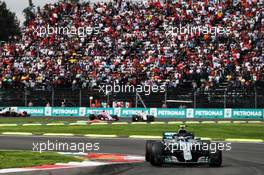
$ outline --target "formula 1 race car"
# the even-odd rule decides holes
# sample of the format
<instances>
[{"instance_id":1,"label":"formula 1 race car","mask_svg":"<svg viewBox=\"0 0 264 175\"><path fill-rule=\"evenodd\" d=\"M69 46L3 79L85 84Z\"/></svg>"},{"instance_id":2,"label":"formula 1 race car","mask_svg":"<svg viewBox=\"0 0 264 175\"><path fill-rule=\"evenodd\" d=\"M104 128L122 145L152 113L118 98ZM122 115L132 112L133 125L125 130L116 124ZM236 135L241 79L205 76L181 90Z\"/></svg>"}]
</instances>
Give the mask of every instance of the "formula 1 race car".
<instances>
[{"instance_id":1,"label":"formula 1 race car","mask_svg":"<svg viewBox=\"0 0 264 175\"><path fill-rule=\"evenodd\" d=\"M120 118L116 115L110 115L107 113L103 111L102 113L98 114L90 114L89 117L90 120L96 120L111 121L118 121L119 119Z\"/></svg>"},{"instance_id":2,"label":"formula 1 race car","mask_svg":"<svg viewBox=\"0 0 264 175\"><path fill-rule=\"evenodd\" d=\"M4 108L0 109L0 117L28 117L31 115L26 112L27 111L20 112L15 109L17 108L9 107L8 108Z\"/></svg>"},{"instance_id":3,"label":"formula 1 race car","mask_svg":"<svg viewBox=\"0 0 264 175\"><path fill-rule=\"evenodd\" d=\"M211 167L220 167L222 163L222 152L218 148L214 149L210 148L211 141L203 141L200 139L195 139L193 134L189 132L184 129L181 129L177 132L164 132L162 141L146 141L146 150L145 157L146 161L150 162L154 166L160 166L163 164L169 164L173 163L178 164L182 163L186 164L190 163L203 164L207 164Z\"/></svg>"},{"instance_id":4,"label":"formula 1 race car","mask_svg":"<svg viewBox=\"0 0 264 175\"><path fill-rule=\"evenodd\" d=\"M132 122L146 122L144 121L149 122L153 122L155 119L156 118L152 115L148 115L143 112L139 112L139 113L134 114L136 115L132 115Z\"/></svg>"}]
</instances>

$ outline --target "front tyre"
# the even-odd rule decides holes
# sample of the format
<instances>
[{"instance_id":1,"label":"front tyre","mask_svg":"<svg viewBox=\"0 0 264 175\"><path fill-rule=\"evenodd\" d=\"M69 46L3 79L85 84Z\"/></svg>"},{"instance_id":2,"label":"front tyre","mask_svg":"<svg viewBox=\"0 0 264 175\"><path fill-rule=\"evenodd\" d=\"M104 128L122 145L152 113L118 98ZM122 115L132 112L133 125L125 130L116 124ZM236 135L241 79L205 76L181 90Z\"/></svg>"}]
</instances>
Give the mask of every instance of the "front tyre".
<instances>
[{"instance_id":1,"label":"front tyre","mask_svg":"<svg viewBox=\"0 0 264 175\"><path fill-rule=\"evenodd\" d=\"M209 166L212 167L221 167L222 161L222 151L218 150L214 153L213 154L210 150L209 155Z\"/></svg>"},{"instance_id":2,"label":"front tyre","mask_svg":"<svg viewBox=\"0 0 264 175\"><path fill-rule=\"evenodd\" d=\"M145 153L145 161L149 162L151 157L151 153L152 145L155 141L149 140L146 142Z\"/></svg>"},{"instance_id":3,"label":"front tyre","mask_svg":"<svg viewBox=\"0 0 264 175\"><path fill-rule=\"evenodd\" d=\"M134 122L138 121L138 116L136 115L132 115L132 122Z\"/></svg>"},{"instance_id":4,"label":"front tyre","mask_svg":"<svg viewBox=\"0 0 264 175\"><path fill-rule=\"evenodd\" d=\"M156 142L152 143L152 144L150 156L150 163L154 166L161 166L163 162L162 160L163 150L163 144L160 142Z\"/></svg>"},{"instance_id":5,"label":"front tyre","mask_svg":"<svg viewBox=\"0 0 264 175\"><path fill-rule=\"evenodd\" d=\"M113 120L118 121L119 121L119 117L116 115L114 115L112 116Z\"/></svg>"},{"instance_id":6,"label":"front tyre","mask_svg":"<svg viewBox=\"0 0 264 175\"><path fill-rule=\"evenodd\" d=\"M154 116L152 115L147 115L147 122L153 122L154 120Z\"/></svg>"}]
</instances>

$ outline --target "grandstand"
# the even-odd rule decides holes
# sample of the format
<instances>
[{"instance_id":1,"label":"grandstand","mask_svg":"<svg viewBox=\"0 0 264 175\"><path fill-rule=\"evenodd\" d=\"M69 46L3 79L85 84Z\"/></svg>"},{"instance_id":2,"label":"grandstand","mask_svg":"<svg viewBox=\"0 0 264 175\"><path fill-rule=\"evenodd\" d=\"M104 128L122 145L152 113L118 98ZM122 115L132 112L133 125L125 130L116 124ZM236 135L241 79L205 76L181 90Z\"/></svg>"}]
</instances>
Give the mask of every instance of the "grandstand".
<instances>
[{"instance_id":1,"label":"grandstand","mask_svg":"<svg viewBox=\"0 0 264 175\"><path fill-rule=\"evenodd\" d=\"M162 2L156 1L141 2L135 1L130 2L117 0L101 3L93 3L83 2L78 4L66 2L60 2L53 4L47 4L43 7L35 9L34 16L22 30L22 37L16 37L10 42L2 43L0 49L0 85L1 91L0 98L1 104L23 106L33 99L35 105L44 105L48 102L55 106L60 105L61 100L67 98L71 106L89 106L89 97L92 96L101 101L109 102L126 100L135 104L136 94L132 93L103 94L98 92L99 85L105 84L154 85L166 85L166 93L151 94L151 99L147 96L142 96L143 101L150 107L161 107L165 102L168 107L178 107L182 105L189 107L246 107L255 108L264 106L264 98L263 94L264 84L264 53L263 48L264 14L263 1L242 1L235 5L230 1L222 1L218 3L210 3L206 1L191 2L169 1ZM168 35L170 27L180 28L188 25L195 26L222 27L231 31L215 35L209 32ZM90 27L84 32L64 32L73 28ZM56 32L54 28L62 30Z\"/></svg>"}]
</instances>

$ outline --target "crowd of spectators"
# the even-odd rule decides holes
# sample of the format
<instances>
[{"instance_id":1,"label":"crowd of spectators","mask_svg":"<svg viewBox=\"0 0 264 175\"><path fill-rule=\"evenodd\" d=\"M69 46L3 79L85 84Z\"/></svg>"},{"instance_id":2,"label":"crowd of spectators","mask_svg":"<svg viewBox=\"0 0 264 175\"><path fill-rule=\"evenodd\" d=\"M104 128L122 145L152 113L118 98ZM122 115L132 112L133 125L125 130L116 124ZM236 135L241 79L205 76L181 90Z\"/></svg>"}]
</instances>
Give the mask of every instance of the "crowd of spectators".
<instances>
[{"instance_id":1,"label":"crowd of spectators","mask_svg":"<svg viewBox=\"0 0 264 175\"><path fill-rule=\"evenodd\" d=\"M0 88L12 87L16 88L27 87L37 88L42 87L54 87L89 88L96 87L100 84L118 83L134 85L141 84L166 84L170 87L176 87L186 82L192 82L193 87L207 90L216 87L225 80L236 87L251 87L258 81L263 80L264 68L264 53L263 49L264 41L263 37L264 29L264 12L263 3L258 0L243 0L237 5L233 5L230 0L213 3L199 1L195 3L179 1L169 1L162 3L158 1L127 1L117 0L100 3L90 3L84 2L80 4L64 2L58 2L54 4L47 4L43 7L35 9L34 16L22 30L22 37L14 37L13 42L2 43L0 49ZM188 25L193 26L221 27L230 31L219 34L207 32L182 33L172 34L172 27L180 28ZM47 27L59 28L63 27L68 29L85 27L94 30L87 32L82 36L78 33L61 32L39 33L42 29Z\"/></svg>"}]
</instances>

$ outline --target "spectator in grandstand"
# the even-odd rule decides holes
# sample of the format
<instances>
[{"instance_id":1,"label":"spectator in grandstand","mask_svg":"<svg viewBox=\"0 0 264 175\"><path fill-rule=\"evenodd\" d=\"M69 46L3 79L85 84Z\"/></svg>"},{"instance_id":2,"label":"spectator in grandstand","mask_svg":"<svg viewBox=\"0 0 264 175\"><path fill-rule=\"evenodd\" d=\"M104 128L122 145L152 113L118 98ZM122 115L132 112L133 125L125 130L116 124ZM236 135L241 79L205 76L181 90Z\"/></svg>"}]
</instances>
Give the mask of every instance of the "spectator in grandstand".
<instances>
[{"instance_id":1,"label":"spectator in grandstand","mask_svg":"<svg viewBox=\"0 0 264 175\"><path fill-rule=\"evenodd\" d=\"M33 102L31 101L30 102L29 100L28 107L32 107L33 106Z\"/></svg>"},{"instance_id":2,"label":"spectator in grandstand","mask_svg":"<svg viewBox=\"0 0 264 175\"><path fill-rule=\"evenodd\" d=\"M211 90L224 81L228 81L231 87L244 88L250 88L255 82L263 80L264 66L264 60L262 50L263 46L264 18L263 5L258 1L246 1L234 6L227 1L216 4L208 4L199 1L191 4L167 1L163 4L158 1L149 1L148 3L138 2L115 1L95 4L85 3L79 4L67 2L58 2L54 4L47 4L42 8L38 8L27 26L23 27L22 37L13 42L3 44L0 48L0 87L5 88L9 87L18 88L26 87L31 88L63 88L92 88L102 84L116 83L134 85L140 84L157 85L166 84L170 87L177 87L186 82L191 82L194 89ZM170 26L179 27L181 26L199 26L220 27L231 31L217 35L215 31L197 34L197 32L185 34L170 35ZM65 33L66 29L70 29L73 27L77 28L84 27L90 27L85 32L74 30Z\"/></svg>"},{"instance_id":3,"label":"spectator in grandstand","mask_svg":"<svg viewBox=\"0 0 264 175\"><path fill-rule=\"evenodd\" d=\"M167 106L164 102L162 105L162 108L167 108Z\"/></svg>"},{"instance_id":4,"label":"spectator in grandstand","mask_svg":"<svg viewBox=\"0 0 264 175\"><path fill-rule=\"evenodd\" d=\"M64 98L63 101L61 103L61 107L66 107L66 100Z\"/></svg>"},{"instance_id":5,"label":"spectator in grandstand","mask_svg":"<svg viewBox=\"0 0 264 175\"><path fill-rule=\"evenodd\" d=\"M50 103L48 101L46 104L46 107L51 107Z\"/></svg>"}]
</instances>

